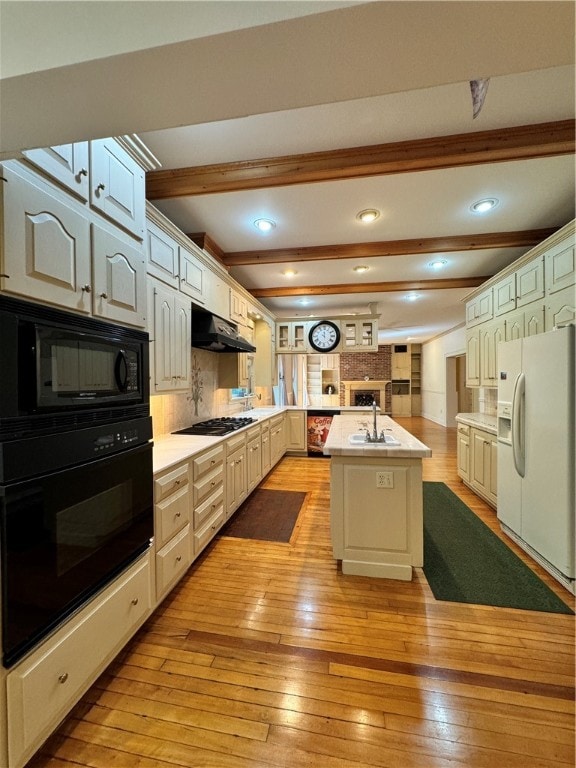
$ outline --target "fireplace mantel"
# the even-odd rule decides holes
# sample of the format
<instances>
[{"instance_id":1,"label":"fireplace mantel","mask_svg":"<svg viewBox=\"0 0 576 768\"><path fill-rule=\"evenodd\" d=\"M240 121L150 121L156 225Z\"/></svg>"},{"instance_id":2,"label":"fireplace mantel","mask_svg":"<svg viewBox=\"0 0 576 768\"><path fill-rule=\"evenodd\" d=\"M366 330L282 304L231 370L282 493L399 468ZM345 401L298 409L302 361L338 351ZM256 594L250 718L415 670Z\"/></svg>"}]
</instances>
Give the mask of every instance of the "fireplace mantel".
<instances>
[{"instance_id":1,"label":"fireplace mantel","mask_svg":"<svg viewBox=\"0 0 576 768\"><path fill-rule=\"evenodd\" d=\"M391 380L386 380L363 379L357 380L342 381L341 383L344 387L344 405L349 406L354 404L351 400L351 393L355 391L363 391L378 390L381 411L385 412L386 394L386 387L391 384Z\"/></svg>"}]
</instances>

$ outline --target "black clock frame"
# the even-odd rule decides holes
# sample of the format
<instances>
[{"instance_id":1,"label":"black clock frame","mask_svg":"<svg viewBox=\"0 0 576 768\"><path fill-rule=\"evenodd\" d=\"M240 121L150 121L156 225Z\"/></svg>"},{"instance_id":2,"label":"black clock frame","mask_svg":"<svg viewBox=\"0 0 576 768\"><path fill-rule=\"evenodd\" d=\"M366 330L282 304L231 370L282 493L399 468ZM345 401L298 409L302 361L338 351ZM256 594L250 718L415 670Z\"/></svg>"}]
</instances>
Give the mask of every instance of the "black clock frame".
<instances>
[{"instance_id":1,"label":"black clock frame","mask_svg":"<svg viewBox=\"0 0 576 768\"><path fill-rule=\"evenodd\" d=\"M321 320L316 323L310 328L308 336L309 343L312 348L318 352L323 353L328 353L337 347L340 342L341 336L340 330L336 324L329 320ZM329 325L336 332L336 339L333 345L328 348L324 347L319 347L313 342L312 337L313 332L317 327L322 325Z\"/></svg>"}]
</instances>

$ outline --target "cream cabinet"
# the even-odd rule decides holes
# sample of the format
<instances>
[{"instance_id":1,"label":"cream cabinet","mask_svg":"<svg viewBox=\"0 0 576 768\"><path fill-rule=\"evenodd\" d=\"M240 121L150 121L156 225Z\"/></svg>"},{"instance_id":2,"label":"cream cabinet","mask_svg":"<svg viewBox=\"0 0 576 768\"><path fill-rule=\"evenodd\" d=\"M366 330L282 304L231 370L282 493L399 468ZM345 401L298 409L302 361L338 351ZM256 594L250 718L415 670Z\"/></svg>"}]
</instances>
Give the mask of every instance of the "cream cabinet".
<instances>
[{"instance_id":1,"label":"cream cabinet","mask_svg":"<svg viewBox=\"0 0 576 768\"><path fill-rule=\"evenodd\" d=\"M207 269L195 253L193 243L187 248L155 221L147 219L146 246L147 270L148 274L170 286L179 290L195 302L202 305L206 303L206 277Z\"/></svg>"},{"instance_id":2,"label":"cream cabinet","mask_svg":"<svg viewBox=\"0 0 576 768\"><path fill-rule=\"evenodd\" d=\"M262 477L266 476L272 467L271 456L270 427L269 419L262 423L261 432L261 455Z\"/></svg>"},{"instance_id":3,"label":"cream cabinet","mask_svg":"<svg viewBox=\"0 0 576 768\"><path fill-rule=\"evenodd\" d=\"M112 138L90 141L90 206L143 241L145 232L145 177L143 168Z\"/></svg>"},{"instance_id":4,"label":"cream cabinet","mask_svg":"<svg viewBox=\"0 0 576 768\"><path fill-rule=\"evenodd\" d=\"M262 429L260 424L256 424L248 429L246 434L247 450L247 490L248 494L254 490L261 480L263 476L262 463Z\"/></svg>"},{"instance_id":5,"label":"cream cabinet","mask_svg":"<svg viewBox=\"0 0 576 768\"><path fill-rule=\"evenodd\" d=\"M576 320L576 292L574 287L568 287L547 297L544 310L545 320L545 331L551 330L557 327L562 327L569 324L573 324Z\"/></svg>"},{"instance_id":6,"label":"cream cabinet","mask_svg":"<svg viewBox=\"0 0 576 768\"><path fill-rule=\"evenodd\" d=\"M412 399L410 394L402 395L396 395L392 394L391 399L391 403L392 415L396 417L407 417L411 416Z\"/></svg>"},{"instance_id":7,"label":"cream cabinet","mask_svg":"<svg viewBox=\"0 0 576 768\"><path fill-rule=\"evenodd\" d=\"M141 241L144 237L145 225L145 176L143 168L116 138L106 138L93 141L30 150L23 153L27 161L41 170L84 202L88 201L91 208L133 235Z\"/></svg>"},{"instance_id":8,"label":"cream cabinet","mask_svg":"<svg viewBox=\"0 0 576 768\"><path fill-rule=\"evenodd\" d=\"M532 303L517 311L509 313L504 317L505 337L506 341L535 335L544 331L544 305L538 301Z\"/></svg>"},{"instance_id":9,"label":"cream cabinet","mask_svg":"<svg viewBox=\"0 0 576 768\"><path fill-rule=\"evenodd\" d=\"M229 389L243 388L251 390L253 383L254 355L250 353L225 353L219 355L218 362L218 388Z\"/></svg>"},{"instance_id":10,"label":"cream cabinet","mask_svg":"<svg viewBox=\"0 0 576 768\"><path fill-rule=\"evenodd\" d=\"M77 195L80 199L87 201L89 197L89 142L79 142L78 143L62 145L45 148L40 148L24 151L23 156L31 163L42 170L68 190Z\"/></svg>"},{"instance_id":11,"label":"cream cabinet","mask_svg":"<svg viewBox=\"0 0 576 768\"><path fill-rule=\"evenodd\" d=\"M149 312L150 357L151 393L162 393L188 390L190 383L191 355L191 301L178 292L149 278L148 294Z\"/></svg>"},{"instance_id":12,"label":"cream cabinet","mask_svg":"<svg viewBox=\"0 0 576 768\"><path fill-rule=\"evenodd\" d=\"M309 323L296 321L276 322L276 352L281 353L302 353L307 352L309 348L308 341L308 335Z\"/></svg>"},{"instance_id":13,"label":"cream cabinet","mask_svg":"<svg viewBox=\"0 0 576 768\"><path fill-rule=\"evenodd\" d=\"M401 345L397 344L392 346L391 371L392 380L409 380L411 377L411 361L410 346L405 344Z\"/></svg>"},{"instance_id":14,"label":"cream cabinet","mask_svg":"<svg viewBox=\"0 0 576 768\"><path fill-rule=\"evenodd\" d=\"M272 388L275 377L275 365L274 344L272 331L273 323L262 319L255 322L254 331L254 344L256 348L254 355L254 382L255 386L260 387Z\"/></svg>"},{"instance_id":15,"label":"cream cabinet","mask_svg":"<svg viewBox=\"0 0 576 768\"><path fill-rule=\"evenodd\" d=\"M82 204L70 196L58 192L41 178L28 174L22 164L7 164L4 168L3 200L4 234L0 287L4 291L123 324L143 327L146 323L146 272L141 245L104 220L90 217Z\"/></svg>"},{"instance_id":16,"label":"cream cabinet","mask_svg":"<svg viewBox=\"0 0 576 768\"><path fill-rule=\"evenodd\" d=\"M153 603L151 554L149 550L89 603L20 663L10 670L6 678L7 700L8 765L21 767L40 746L150 614Z\"/></svg>"},{"instance_id":17,"label":"cream cabinet","mask_svg":"<svg viewBox=\"0 0 576 768\"><path fill-rule=\"evenodd\" d=\"M491 287L474 298L466 304L466 325L469 328L492 319L493 315L493 293Z\"/></svg>"},{"instance_id":18,"label":"cream cabinet","mask_svg":"<svg viewBox=\"0 0 576 768\"><path fill-rule=\"evenodd\" d=\"M273 467L281 459L285 452L286 448L285 421L285 415L283 413L272 417L270 420L270 448L271 466Z\"/></svg>"},{"instance_id":19,"label":"cream cabinet","mask_svg":"<svg viewBox=\"0 0 576 768\"><path fill-rule=\"evenodd\" d=\"M289 452L298 452L296 453L306 452L307 448L306 417L306 411L292 410L287 410L285 413L284 425L285 433L285 450Z\"/></svg>"},{"instance_id":20,"label":"cream cabinet","mask_svg":"<svg viewBox=\"0 0 576 768\"><path fill-rule=\"evenodd\" d=\"M224 523L226 519L225 506L225 474L224 470L225 446L221 443L193 457L192 461L193 475L193 500L194 556L198 555L212 539Z\"/></svg>"},{"instance_id":21,"label":"cream cabinet","mask_svg":"<svg viewBox=\"0 0 576 768\"><path fill-rule=\"evenodd\" d=\"M341 346L343 352L350 351L378 351L378 319L365 318L367 319L343 320L340 321L342 337Z\"/></svg>"},{"instance_id":22,"label":"cream cabinet","mask_svg":"<svg viewBox=\"0 0 576 768\"><path fill-rule=\"evenodd\" d=\"M229 518L245 499L247 495L247 476L246 443L246 434L243 432L233 436L226 441L226 518Z\"/></svg>"},{"instance_id":23,"label":"cream cabinet","mask_svg":"<svg viewBox=\"0 0 576 768\"><path fill-rule=\"evenodd\" d=\"M490 504L495 508L497 501L497 440L496 436L483 430L471 428L470 443L471 447L470 454L469 482L472 488Z\"/></svg>"},{"instance_id":24,"label":"cream cabinet","mask_svg":"<svg viewBox=\"0 0 576 768\"><path fill-rule=\"evenodd\" d=\"M537 257L495 284L493 288L494 316L499 316L541 299L544 297L544 262L543 257Z\"/></svg>"},{"instance_id":25,"label":"cream cabinet","mask_svg":"<svg viewBox=\"0 0 576 768\"><path fill-rule=\"evenodd\" d=\"M505 340L505 325L503 320L497 320L480 326L479 330L480 346L480 382L481 386L492 387L496 387L498 379L497 362L497 349L500 342Z\"/></svg>"},{"instance_id":26,"label":"cream cabinet","mask_svg":"<svg viewBox=\"0 0 576 768\"><path fill-rule=\"evenodd\" d=\"M230 290L230 299L229 316L231 321L243 326L247 325L248 321L248 303L246 298L240 293L232 288Z\"/></svg>"},{"instance_id":27,"label":"cream cabinet","mask_svg":"<svg viewBox=\"0 0 576 768\"><path fill-rule=\"evenodd\" d=\"M193 554L191 525L192 517L192 499L190 466L188 462L183 462L168 470L154 476L155 526L156 601L160 602L187 570L191 563Z\"/></svg>"},{"instance_id":28,"label":"cream cabinet","mask_svg":"<svg viewBox=\"0 0 576 768\"><path fill-rule=\"evenodd\" d=\"M467 424L458 423L457 432L457 472L460 478L468 482L470 478L470 428Z\"/></svg>"},{"instance_id":29,"label":"cream cabinet","mask_svg":"<svg viewBox=\"0 0 576 768\"><path fill-rule=\"evenodd\" d=\"M460 478L478 495L496 509L497 503L497 438L495 434L479 428L470 426L459 422L457 430L457 471Z\"/></svg>"}]
</instances>

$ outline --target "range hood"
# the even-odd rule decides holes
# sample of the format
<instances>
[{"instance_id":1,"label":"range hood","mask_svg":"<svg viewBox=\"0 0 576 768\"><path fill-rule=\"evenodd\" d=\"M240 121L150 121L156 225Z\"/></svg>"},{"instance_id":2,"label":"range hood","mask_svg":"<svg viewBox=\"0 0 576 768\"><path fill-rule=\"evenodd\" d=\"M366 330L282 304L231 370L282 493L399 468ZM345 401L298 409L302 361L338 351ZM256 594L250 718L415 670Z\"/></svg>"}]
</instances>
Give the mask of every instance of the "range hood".
<instances>
[{"instance_id":1,"label":"range hood","mask_svg":"<svg viewBox=\"0 0 576 768\"><path fill-rule=\"evenodd\" d=\"M192 337L191 346L197 348L220 353L252 353L256 351L255 347L240 335L234 326L229 322L219 317L204 311L193 311L192 316Z\"/></svg>"}]
</instances>

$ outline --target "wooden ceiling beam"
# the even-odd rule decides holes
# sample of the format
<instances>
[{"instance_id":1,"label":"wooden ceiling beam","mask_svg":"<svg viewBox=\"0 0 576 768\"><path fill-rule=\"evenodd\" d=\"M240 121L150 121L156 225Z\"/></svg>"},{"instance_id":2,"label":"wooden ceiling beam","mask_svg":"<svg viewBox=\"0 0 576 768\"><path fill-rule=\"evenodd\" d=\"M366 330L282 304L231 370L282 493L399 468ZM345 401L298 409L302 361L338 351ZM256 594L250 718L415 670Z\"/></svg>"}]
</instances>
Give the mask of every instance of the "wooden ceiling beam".
<instances>
[{"instance_id":1,"label":"wooden ceiling beam","mask_svg":"<svg viewBox=\"0 0 576 768\"><path fill-rule=\"evenodd\" d=\"M541 242L556 231L556 227L535 230L423 238L379 242L357 243L275 249L257 251L223 252L221 260L228 268L245 265L268 264L354 258L363 259L378 257L478 250L494 248L531 247Z\"/></svg>"},{"instance_id":2,"label":"wooden ceiling beam","mask_svg":"<svg viewBox=\"0 0 576 768\"><path fill-rule=\"evenodd\" d=\"M326 295L391 292L398 292L414 290L431 290L461 288L475 288L487 281L492 275L479 277L435 279L425 280L395 281L372 283L354 283L308 286L274 287L258 289L246 289L256 298L288 297L299 296Z\"/></svg>"},{"instance_id":3,"label":"wooden ceiling beam","mask_svg":"<svg viewBox=\"0 0 576 768\"><path fill-rule=\"evenodd\" d=\"M376 145L185 168L154 171L146 174L147 198L153 200L327 181L467 166L488 163L501 162L575 153L575 120L553 122Z\"/></svg>"}]
</instances>

